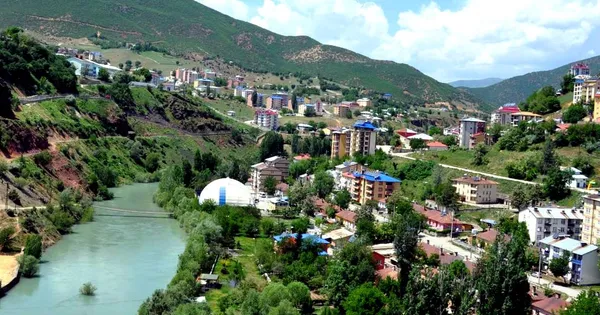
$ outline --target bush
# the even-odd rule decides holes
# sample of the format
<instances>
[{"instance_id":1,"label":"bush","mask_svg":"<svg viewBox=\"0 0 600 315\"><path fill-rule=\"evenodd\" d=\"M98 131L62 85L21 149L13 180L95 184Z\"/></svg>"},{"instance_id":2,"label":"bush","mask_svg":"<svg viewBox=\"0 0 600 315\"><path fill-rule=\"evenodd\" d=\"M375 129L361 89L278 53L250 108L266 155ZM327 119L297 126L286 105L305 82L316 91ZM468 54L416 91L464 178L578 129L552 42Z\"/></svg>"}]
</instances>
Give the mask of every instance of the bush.
<instances>
[{"instance_id":1,"label":"bush","mask_svg":"<svg viewBox=\"0 0 600 315\"><path fill-rule=\"evenodd\" d=\"M35 163L40 166L45 166L49 164L51 162L52 158L51 154L47 151L43 151L35 155L34 156L33 158Z\"/></svg>"},{"instance_id":2,"label":"bush","mask_svg":"<svg viewBox=\"0 0 600 315\"><path fill-rule=\"evenodd\" d=\"M88 282L83 284L79 291L80 291L80 294L88 296L92 296L95 295L95 291L98 289L90 282Z\"/></svg>"},{"instance_id":3,"label":"bush","mask_svg":"<svg viewBox=\"0 0 600 315\"><path fill-rule=\"evenodd\" d=\"M145 160L145 167L148 172L152 173L158 170L160 161L160 155L157 153L152 153L148 154Z\"/></svg>"},{"instance_id":4,"label":"bush","mask_svg":"<svg viewBox=\"0 0 600 315\"><path fill-rule=\"evenodd\" d=\"M16 187L20 189L27 187L29 185L29 181L27 179L20 177L16 177L14 181Z\"/></svg>"},{"instance_id":5,"label":"bush","mask_svg":"<svg viewBox=\"0 0 600 315\"><path fill-rule=\"evenodd\" d=\"M11 239L12 233L13 235L15 231L13 227L8 227L1 230L0 231L0 250L5 251L9 249L10 249L12 241Z\"/></svg>"},{"instance_id":6,"label":"bush","mask_svg":"<svg viewBox=\"0 0 600 315\"><path fill-rule=\"evenodd\" d=\"M11 189L8 194L8 199L10 200L17 205L21 205L21 202L20 197L17 191L13 189Z\"/></svg>"},{"instance_id":7,"label":"bush","mask_svg":"<svg viewBox=\"0 0 600 315\"><path fill-rule=\"evenodd\" d=\"M29 235L27 238L25 245L24 251L24 255L29 255L35 257L36 259L40 259L42 254L42 240L41 236L37 235Z\"/></svg>"},{"instance_id":8,"label":"bush","mask_svg":"<svg viewBox=\"0 0 600 315\"><path fill-rule=\"evenodd\" d=\"M23 276L27 278L31 278L33 277L38 273L39 269L39 260L34 257L35 256L27 255L22 255L18 257L18 262L20 266L19 271L22 275Z\"/></svg>"},{"instance_id":9,"label":"bush","mask_svg":"<svg viewBox=\"0 0 600 315\"><path fill-rule=\"evenodd\" d=\"M66 105L71 106L75 106L76 104L76 98L72 95L68 95L65 99L65 101Z\"/></svg>"}]
</instances>

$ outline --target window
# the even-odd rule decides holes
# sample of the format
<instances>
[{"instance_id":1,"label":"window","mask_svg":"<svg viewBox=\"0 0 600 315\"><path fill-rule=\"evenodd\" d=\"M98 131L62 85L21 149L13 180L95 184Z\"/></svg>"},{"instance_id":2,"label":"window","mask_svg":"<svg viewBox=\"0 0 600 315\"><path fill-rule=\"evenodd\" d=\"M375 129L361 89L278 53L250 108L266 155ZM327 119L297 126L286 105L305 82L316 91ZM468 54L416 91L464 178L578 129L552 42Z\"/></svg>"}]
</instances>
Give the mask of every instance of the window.
<instances>
[{"instance_id":1,"label":"window","mask_svg":"<svg viewBox=\"0 0 600 315\"><path fill-rule=\"evenodd\" d=\"M563 226L566 222L566 220L565 219L561 219L561 224L563 224Z\"/></svg>"},{"instance_id":2,"label":"window","mask_svg":"<svg viewBox=\"0 0 600 315\"><path fill-rule=\"evenodd\" d=\"M556 233L557 231L557 227L553 227L552 229L553 233Z\"/></svg>"},{"instance_id":3,"label":"window","mask_svg":"<svg viewBox=\"0 0 600 315\"><path fill-rule=\"evenodd\" d=\"M537 235L537 239L538 241L542 239L542 236L541 235Z\"/></svg>"},{"instance_id":4,"label":"window","mask_svg":"<svg viewBox=\"0 0 600 315\"><path fill-rule=\"evenodd\" d=\"M565 228L563 227L561 227L559 231L562 233L564 233L565 232Z\"/></svg>"}]
</instances>

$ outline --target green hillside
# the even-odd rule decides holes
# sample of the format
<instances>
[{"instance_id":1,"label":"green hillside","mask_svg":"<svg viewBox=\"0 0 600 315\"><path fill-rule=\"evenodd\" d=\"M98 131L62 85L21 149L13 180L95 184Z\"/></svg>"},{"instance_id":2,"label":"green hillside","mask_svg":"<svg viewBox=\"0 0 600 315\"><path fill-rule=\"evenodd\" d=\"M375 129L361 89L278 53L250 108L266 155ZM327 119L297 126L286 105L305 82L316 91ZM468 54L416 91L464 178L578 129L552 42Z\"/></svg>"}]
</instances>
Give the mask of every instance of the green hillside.
<instances>
[{"instance_id":1,"label":"green hillside","mask_svg":"<svg viewBox=\"0 0 600 315\"><path fill-rule=\"evenodd\" d=\"M290 37L282 36L263 29L252 24L237 20L206 7L192 0L167 1L153 0L100 0L88 2L84 5L75 5L70 0L59 0L42 2L33 0L24 0L5 3L0 13L0 27L16 25L37 33L61 37L82 38L92 37L99 31L106 44L146 42L159 49L190 58L219 57L237 64L249 70L284 73L297 72L325 77L346 85L361 86L375 91L392 93L396 99L415 104L438 101L446 101L476 109L481 103L470 94L434 80L408 65L385 61L377 61L341 48L321 44L313 39L304 36Z\"/></svg>"},{"instance_id":2,"label":"green hillside","mask_svg":"<svg viewBox=\"0 0 600 315\"><path fill-rule=\"evenodd\" d=\"M558 89L563 76L567 73L570 68L571 64L578 62L583 62L589 64L590 68L592 74L597 74L600 69L600 56L596 56L588 59L573 62L555 69L546 71L534 72L504 80L496 84L483 88L464 89L488 103L492 104L496 107L506 103L518 103L524 100L535 91L545 86L551 85Z\"/></svg>"}]
</instances>

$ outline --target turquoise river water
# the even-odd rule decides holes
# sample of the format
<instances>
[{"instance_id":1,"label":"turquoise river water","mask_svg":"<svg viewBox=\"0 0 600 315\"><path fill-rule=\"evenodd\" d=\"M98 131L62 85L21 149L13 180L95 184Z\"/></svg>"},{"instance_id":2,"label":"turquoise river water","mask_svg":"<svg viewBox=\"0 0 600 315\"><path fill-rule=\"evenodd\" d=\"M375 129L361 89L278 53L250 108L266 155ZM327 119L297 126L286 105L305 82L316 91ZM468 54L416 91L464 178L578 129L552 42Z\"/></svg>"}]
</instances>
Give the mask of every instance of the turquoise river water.
<instances>
[{"instance_id":1,"label":"turquoise river water","mask_svg":"<svg viewBox=\"0 0 600 315\"><path fill-rule=\"evenodd\" d=\"M66 236L43 254L38 277L31 279L22 279L19 284L0 300L0 314L5 315L19 314L71 315L106 314L111 315L136 314L139 305L157 289L165 288L176 271L178 255L184 251L185 235L174 219L141 217L125 213L117 213L97 208L94 222L74 226L74 233ZM157 189L157 184L138 184L112 189L116 199L95 204L100 206L145 211L161 211L152 201L152 196ZM95 296L88 297L79 294L79 288L86 282L92 282L97 288Z\"/></svg>"}]
</instances>

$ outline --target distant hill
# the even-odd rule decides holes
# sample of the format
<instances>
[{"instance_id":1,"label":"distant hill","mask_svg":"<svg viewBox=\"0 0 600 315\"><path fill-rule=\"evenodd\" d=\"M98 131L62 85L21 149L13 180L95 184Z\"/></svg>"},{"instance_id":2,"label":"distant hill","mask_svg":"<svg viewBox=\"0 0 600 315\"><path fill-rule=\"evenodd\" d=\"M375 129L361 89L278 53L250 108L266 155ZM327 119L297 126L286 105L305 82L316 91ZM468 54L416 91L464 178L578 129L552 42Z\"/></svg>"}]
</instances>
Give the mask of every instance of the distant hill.
<instances>
[{"instance_id":1,"label":"distant hill","mask_svg":"<svg viewBox=\"0 0 600 315\"><path fill-rule=\"evenodd\" d=\"M299 73L317 75L350 86L358 86L375 91L392 93L395 99L411 104L444 101L459 105L463 108L477 109L482 102L465 91L460 90L425 75L411 66L388 61L378 61L339 47L324 45L307 36L282 36L249 23L234 19L191 0L166 1L162 0L102 0L90 1L83 5L75 5L69 0L40 1L36 0L7 1L0 12L0 27L15 25L43 35L76 38L92 38L99 32L105 46L142 42L157 49L199 60L220 57L254 72Z\"/></svg>"},{"instance_id":2,"label":"distant hill","mask_svg":"<svg viewBox=\"0 0 600 315\"><path fill-rule=\"evenodd\" d=\"M485 78L487 79L471 80L459 80L447 83L450 85L454 87L478 88L485 87L495 84L503 80L504 79L496 78Z\"/></svg>"},{"instance_id":3,"label":"distant hill","mask_svg":"<svg viewBox=\"0 0 600 315\"><path fill-rule=\"evenodd\" d=\"M534 72L504 80L496 84L482 88L470 88L464 89L477 97L495 106L501 105L505 103L518 103L524 100L535 91L545 86L551 85L558 89L562 78L568 71L573 63L582 62L589 64L590 68L592 74L597 74L600 69L600 56L596 56L585 60L575 61L552 70L544 71Z\"/></svg>"}]
</instances>

